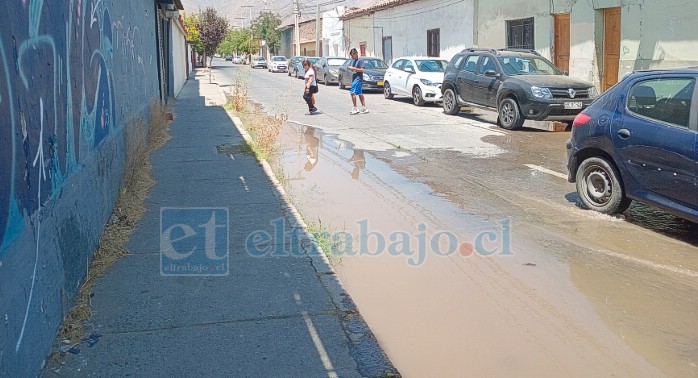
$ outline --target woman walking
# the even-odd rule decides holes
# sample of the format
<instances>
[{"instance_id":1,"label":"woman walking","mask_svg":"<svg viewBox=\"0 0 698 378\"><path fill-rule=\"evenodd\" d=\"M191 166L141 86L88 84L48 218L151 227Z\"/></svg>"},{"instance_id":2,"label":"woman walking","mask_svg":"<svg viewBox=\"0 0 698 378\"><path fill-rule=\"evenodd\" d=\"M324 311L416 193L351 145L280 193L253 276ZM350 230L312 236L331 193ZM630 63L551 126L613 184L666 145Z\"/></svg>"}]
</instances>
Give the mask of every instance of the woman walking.
<instances>
[{"instance_id":1,"label":"woman walking","mask_svg":"<svg viewBox=\"0 0 698 378\"><path fill-rule=\"evenodd\" d=\"M314 104L314 93L318 93L318 88L316 78L316 71L314 67L310 61L306 59L302 64L305 70L305 88L303 97L308 105L310 115L317 111L317 109Z\"/></svg>"}]
</instances>

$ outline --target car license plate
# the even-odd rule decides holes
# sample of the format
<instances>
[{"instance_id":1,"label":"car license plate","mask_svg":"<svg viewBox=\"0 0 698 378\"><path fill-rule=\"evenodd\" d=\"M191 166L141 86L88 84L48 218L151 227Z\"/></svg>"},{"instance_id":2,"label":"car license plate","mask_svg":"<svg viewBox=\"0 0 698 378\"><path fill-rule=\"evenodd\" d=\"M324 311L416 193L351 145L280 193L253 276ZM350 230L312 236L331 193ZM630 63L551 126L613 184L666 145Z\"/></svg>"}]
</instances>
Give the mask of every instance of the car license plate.
<instances>
[{"instance_id":1,"label":"car license plate","mask_svg":"<svg viewBox=\"0 0 698 378\"><path fill-rule=\"evenodd\" d=\"M377 81L377 85L379 86L383 86L384 82L382 81Z\"/></svg>"},{"instance_id":2,"label":"car license plate","mask_svg":"<svg viewBox=\"0 0 698 378\"><path fill-rule=\"evenodd\" d=\"M581 109L583 104L583 103L579 101L574 101L576 102L564 102L564 109Z\"/></svg>"}]
</instances>

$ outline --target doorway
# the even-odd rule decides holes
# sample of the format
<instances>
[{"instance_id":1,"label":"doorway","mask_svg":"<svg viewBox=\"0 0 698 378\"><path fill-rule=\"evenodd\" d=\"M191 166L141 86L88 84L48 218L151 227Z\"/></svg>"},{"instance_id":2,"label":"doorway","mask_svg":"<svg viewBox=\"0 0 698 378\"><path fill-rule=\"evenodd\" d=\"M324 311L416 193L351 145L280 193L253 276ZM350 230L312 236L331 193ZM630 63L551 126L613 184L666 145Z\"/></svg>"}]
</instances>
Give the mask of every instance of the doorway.
<instances>
[{"instance_id":1,"label":"doorway","mask_svg":"<svg viewBox=\"0 0 698 378\"><path fill-rule=\"evenodd\" d=\"M570 13L554 14L554 64L564 72L569 73L570 43Z\"/></svg>"},{"instance_id":2,"label":"doorway","mask_svg":"<svg viewBox=\"0 0 698 378\"><path fill-rule=\"evenodd\" d=\"M621 17L621 8L618 7L604 9L604 17L603 74L602 90L605 91L618 82L618 76L620 60Z\"/></svg>"}]
</instances>

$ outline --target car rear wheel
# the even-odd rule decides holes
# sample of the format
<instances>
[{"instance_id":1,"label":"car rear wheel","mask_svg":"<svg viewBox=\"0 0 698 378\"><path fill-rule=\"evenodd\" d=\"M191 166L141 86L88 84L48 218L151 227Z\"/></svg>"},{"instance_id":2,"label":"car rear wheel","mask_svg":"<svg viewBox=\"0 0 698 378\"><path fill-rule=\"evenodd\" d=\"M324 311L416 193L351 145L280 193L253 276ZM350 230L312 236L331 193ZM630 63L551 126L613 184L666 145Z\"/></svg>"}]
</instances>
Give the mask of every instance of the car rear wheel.
<instances>
[{"instance_id":1,"label":"car rear wheel","mask_svg":"<svg viewBox=\"0 0 698 378\"><path fill-rule=\"evenodd\" d=\"M395 96L394 95L392 92L389 82L385 81L387 82L384 82L384 97L387 99L391 99Z\"/></svg>"},{"instance_id":2,"label":"car rear wheel","mask_svg":"<svg viewBox=\"0 0 698 378\"><path fill-rule=\"evenodd\" d=\"M500 102L499 107L499 118L500 126L505 129L512 130L519 129L524 124L524 119L521 114L519 107L517 103L514 99L510 98L505 98Z\"/></svg>"},{"instance_id":3,"label":"car rear wheel","mask_svg":"<svg viewBox=\"0 0 698 378\"><path fill-rule=\"evenodd\" d=\"M452 88L447 88L443 95L443 107L444 113L450 115L454 115L458 114L460 110L460 106L458 105L455 93Z\"/></svg>"},{"instance_id":4,"label":"car rear wheel","mask_svg":"<svg viewBox=\"0 0 698 378\"><path fill-rule=\"evenodd\" d=\"M323 75L323 84L326 86L330 85L328 83L327 75L325 75L327 74Z\"/></svg>"},{"instance_id":5,"label":"car rear wheel","mask_svg":"<svg viewBox=\"0 0 698 378\"><path fill-rule=\"evenodd\" d=\"M632 201L625 196L623 186L619 179L619 176L614 166L605 159L598 157L591 157L583 161L578 168L576 175L576 190L582 202L587 208L606 214L614 214L622 212L626 210Z\"/></svg>"},{"instance_id":6,"label":"car rear wheel","mask_svg":"<svg viewBox=\"0 0 698 378\"><path fill-rule=\"evenodd\" d=\"M423 98L421 89L417 86L415 85L412 91L412 96L414 105L418 106L422 106L425 102Z\"/></svg>"},{"instance_id":7,"label":"car rear wheel","mask_svg":"<svg viewBox=\"0 0 698 378\"><path fill-rule=\"evenodd\" d=\"M344 85L342 76L340 76L339 75L338 80L339 89L345 89L345 85Z\"/></svg>"}]
</instances>

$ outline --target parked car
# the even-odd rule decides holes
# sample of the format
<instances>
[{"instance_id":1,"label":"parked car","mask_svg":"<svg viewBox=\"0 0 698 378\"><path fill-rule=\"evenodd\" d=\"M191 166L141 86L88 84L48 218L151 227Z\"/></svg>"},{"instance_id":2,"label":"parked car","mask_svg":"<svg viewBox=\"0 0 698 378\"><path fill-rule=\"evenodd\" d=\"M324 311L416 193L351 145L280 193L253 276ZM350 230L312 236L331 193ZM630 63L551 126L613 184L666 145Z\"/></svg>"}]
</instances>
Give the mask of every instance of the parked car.
<instances>
[{"instance_id":1,"label":"parked car","mask_svg":"<svg viewBox=\"0 0 698 378\"><path fill-rule=\"evenodd\" d=\"M623 212L633 200L658 207L677 216L698 222L698 110L696 83L698 79L698 67L687 69L651 70L632 72L607 91L575 118L567 148L568 181L575 182L577 191L582 202L587 208L608 214Z\"/></svg>"},{"instance_id":2,"label":"parked car","mask_svg":"<svg viewBox=\"0 0 698 378\"><path fill-rule=\"evenodd\" d=\"M225 57L225 61L232 61L233 59L233 57L229 55Z\"/></svg>"},{"instance_id":3,"label":"parked car","mask_svg":"<svg viewBox=\"0 0 698 378\"><path fill-rule=\"evenodd\" d=\"M314 65L322 58L316 57L298 56L293 60L294 62L293 64L289 63L289 76L293 76L297 78L303 78L305 74L305 70L302 64L304 60L307 60Z\"/></svg>"},{"instance_id":4,"label":"parked car","mask_svg":"<svg viewBox=\"0 0 698 378\"><path fill-rule=\"evenodd\" d=\"M363 86L363 90L383 90L383 82L385 73L388 67L386 63L379 58L367 57L363 57L364 63ZM353 71L349 71L348 67L353 60L349 59L338 69L338 81L340 90L351 86Z\"/></svg>"},{"instance_id":5,"label":"parked car","mask_svg":"<svg viewBox=\"0 0 698 378\"><path fill-rule=\"evenodd\" d=\"M397 59L390 68L387 69L384 80L384 94L385 98L390 99L397 95L402 95L411 96L414 104L421 107L426 102L433 102L440 101L442 97L441 91L441 87L448 61L436 58L414 57L403 57Z\"/></svg>"},{"instance_id":6,"label":"parked car","mask_svg":"<svg viewBox=\"0 0 698 378\"><path fill-rule=\"evenodd\" d=\"M532 50L500 49L470 49L464 50L453 57L446 69L442 86L443 108L445 113L453 115L459 113L461 106L473 106L498 111L498 124L503 128L512 130L520 128L526 119L571 122L575 116L588 106L598 94L594 84L567 76L552 63Z\"/></svg>"},{"instance_id":7,"label":"parked car","mask_svg":"<svg viewBox=\"0 0 698 378\"><path fill-rule=\"evenodd\" d=\"M251 61L251 68L255 68L259 67L263 68L267 68L267 63L265 58L260 56L255 56L257 57L253 57Z\"/></svg>"},{"instance_id":8,"label":"parked car","mask_svg":"<svg viewBox=\"0 0 698 378\"><path fill-rule=\"evenodd\" d=\"M272 56L270 60L270 63L268 68L269 72L287 72L288 70L288 59L284 56Z\"/></svg>"},{"instance_id":9,"label":"parked car","mask_svg":"<svg viewBox=\"0 0 698 378\"><path fill-rule=\"evenodd\" d=\"M232 61L233 64L245 64L246 60L246 57L242 56L235 56Z\"/></svg>"},{"instance_id":10,"label":"parked car","mask_svg":"<svg viewBox=\"0 0 698 378\"><path fill-rule=\"evenodd\" d=\"M348 59L343 57L322 57L315 65L317 72L317 80L327 85L331 83L338 83L338 70L341 65Z\"/></svg>"},{"instance_id":11,"label":"parked car","mask_svg":"<svg viewBox=\"0 0 698 378\"><path fill-rule=\"evenodd\" d=\"M300 67L301 71L303 69L302 65L302 61L307 57L303 56L292 56L288 61L288 76L298 77L298 73Z\"/></svg>"}]
</instances>

